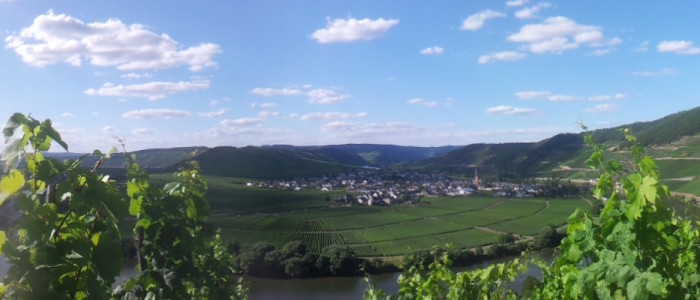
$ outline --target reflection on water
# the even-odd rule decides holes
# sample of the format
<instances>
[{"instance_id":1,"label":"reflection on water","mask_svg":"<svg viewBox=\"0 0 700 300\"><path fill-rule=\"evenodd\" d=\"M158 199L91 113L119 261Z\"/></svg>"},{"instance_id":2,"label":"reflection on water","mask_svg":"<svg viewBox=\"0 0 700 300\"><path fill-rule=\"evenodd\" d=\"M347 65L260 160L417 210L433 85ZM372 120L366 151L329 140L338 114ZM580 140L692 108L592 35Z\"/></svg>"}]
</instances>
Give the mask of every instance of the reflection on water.
<instances>
[{"instance_id":1,"label":"reflection on water","mask_svg":"<svg viewBox=\"0 0 700 300\"><path fill-rule=\"evenodd\" d=\"M366 285L362 277L326 277L328 278L305 279L272 279L250 278L250 299L258 299L262 300L273 299L361 299L363 295ZM397 280L399 273L372 275L370 278L377 288L384 290L388 294L395 294L398 289ZM510 286L518 293L521 289L524 281L529 275L541 279L541 273L537 268L531 265L526 273L517 278ZM135 263L131 261L126 263L120 275L117 279L117 284L137 275ZM457 272L471 270L488 266L489 264L509 261L512 257L488 261L467 267L454 268ZM10 265L4 260L4 256L0 256L0 277L4 277ZM554 255L552 251L544 251L537 254L546 261L551 261Z\"/></svg>"}]
</instances>

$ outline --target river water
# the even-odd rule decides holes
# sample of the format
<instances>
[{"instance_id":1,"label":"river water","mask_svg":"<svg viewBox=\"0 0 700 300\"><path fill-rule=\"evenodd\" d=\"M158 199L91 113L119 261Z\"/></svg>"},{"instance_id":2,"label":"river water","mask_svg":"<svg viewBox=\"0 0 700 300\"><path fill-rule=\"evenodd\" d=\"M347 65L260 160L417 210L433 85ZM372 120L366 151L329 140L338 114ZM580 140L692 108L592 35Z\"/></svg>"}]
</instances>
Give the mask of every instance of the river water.
<instances>
[{"instance_id":1,"label":"river water","mask_svg":"<svg viewBox=\"0 0 700 300\"><path fill-rule=\"evenodd\" d=\"M302 279L270 279L252 278L248 279L250 290L250 300L267 300L288 299L292 300L335 299L361 299L367 286L362 277L324 277L326 278ZM395 294L398 289L397 279L400 273L390 273L386 274L374 275L369 278L376 286L389 294ZM518 278L510 286L516 291L520 291L524 280L527 276L542 277L539 271L535 266L530 266L529 270ZM489 261L466 267L453 268L455 272L464 271L487 266L492 263L500 263L513 258L504 258ZM121 282L136 275L136 268L132 263L124 267L121 274L116 282ZM0 256L0 278L4 277L9 267L8 263L4 260L4 256ZM544 260L551 259L552 255L544 252Z\"/></svg>"}]
</instances>

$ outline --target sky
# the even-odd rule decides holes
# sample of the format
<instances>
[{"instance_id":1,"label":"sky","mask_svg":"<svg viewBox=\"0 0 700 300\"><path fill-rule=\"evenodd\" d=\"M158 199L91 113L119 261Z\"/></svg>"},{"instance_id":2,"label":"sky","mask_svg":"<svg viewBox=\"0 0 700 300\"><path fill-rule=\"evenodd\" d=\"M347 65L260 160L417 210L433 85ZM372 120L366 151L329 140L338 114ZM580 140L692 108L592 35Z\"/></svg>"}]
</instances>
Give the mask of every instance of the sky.
<instances>
[{"instance_id":1,"label":"sky","mask_svg":"<svg viewBox=\"0 0 700 300\"><path fill-rule=\"evenodd\" d=\"M638 121L649 121L700 105L700 27L697 19L700 1L588 1L321 1L54 1L0 0L0 120L18 112L53 121L72 152L104 151L124 140L128 150L185 146L310 145L365 143L429 146L538 141L563 132L579 132L577 121L594 128L611 127Z\"/></svg>"}]
</instances>

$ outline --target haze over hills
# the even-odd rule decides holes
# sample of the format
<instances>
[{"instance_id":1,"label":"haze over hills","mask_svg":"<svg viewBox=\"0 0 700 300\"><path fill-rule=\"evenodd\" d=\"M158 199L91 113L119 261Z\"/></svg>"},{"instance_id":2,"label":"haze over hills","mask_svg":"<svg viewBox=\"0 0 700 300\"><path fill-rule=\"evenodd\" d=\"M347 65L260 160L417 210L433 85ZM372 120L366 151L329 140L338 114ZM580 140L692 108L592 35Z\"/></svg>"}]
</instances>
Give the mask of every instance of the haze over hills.
<instances>
[{"instance_id":1,"label":"haze over hills","mask_svg":"<svg viewBox=\"0 0 700 300\"><path fill-rule=\"evenodd\" d=\"M256 147L194 147L142 150L133 153L142 166L156 170L172 171L183 165L194 154L204 173L221 176L267 179L332 175L355 168L370 167L430 172L461 176L472 176L476 167L483 176L498 178L551 177L564 178L592 178L592 173L584 166L590 150L583 144L583 134L563 133L535 143L475 144L464 146L423 147L365 144L355 144L316 146L275 145ZM700 175L700 107L676 113L654 121L637 123L593 131L594 139L609 149L613 156L618 149L624 149L625 142L620 128L630 128L640 141L657 160L663 177L669 179L669 185L700 195L700 188L696 188ZM103 168L121 168L125 162L122 154L117 154L104 164ZM64 159L74 154L65 154L51 154ZM95 157L86 161L86 166L94 165Z\"/></svg>"}]
</instances>

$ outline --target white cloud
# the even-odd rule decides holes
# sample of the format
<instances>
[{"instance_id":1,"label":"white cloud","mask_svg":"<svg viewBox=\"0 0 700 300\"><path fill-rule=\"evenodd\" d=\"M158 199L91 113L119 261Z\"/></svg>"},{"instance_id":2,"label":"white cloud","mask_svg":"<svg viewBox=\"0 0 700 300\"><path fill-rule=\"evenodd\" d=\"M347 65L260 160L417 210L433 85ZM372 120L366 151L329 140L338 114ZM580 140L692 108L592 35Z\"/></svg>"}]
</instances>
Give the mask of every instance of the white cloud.
<instances>
[{"instance_id":1,"label":"white cloud","mask_svg":"<svg viewBox=\"0 0 700 300\"><path fill-rule=\"evenodd\" d=\"M537 13L539 13L542 9L547 8L551 6L551 4L547 2L541 2L536 5L519 10L514 13L514 16L519 19L528 19L532 18L537 17Z\"/></svg>"},{"instance_id":2,"label":"white cloud","mask_svg":"<svg viewBox=\"0 0 700 300\"><path fill-rule=\"evenodd\" d=\"M261 103L260 102L259 107L264 109L265 108L274 108L278 106L278 104L276 103L271 102L267 102L265 103Z\"/></svg>"},{"instance_id":3,"label":"white cloud","mask_svg":"<svg viewBox=\"0 0 700 300\"><path fill-rule=\"evenodd\" d=\"M579 97L570 95L556 94L557 95L552 95L548 97L548 100L554 102L571 102L583 100L581 99L583 98Z\"/></svg>"},{"instance_id":4,"label":"white cloud","mask_svg":"<svg viewBox=\"0 0 700 300\"><path fill-rule=\"evenodd\" d=\"M413 105L418 105L426 107L435 107L439 106L439 103L436 101L428 100L420 98L412 98L407 101L408 104Z\"/></svg>"},{"instance_id":5,"label":"white cloud","mask_svg":"<svg viewBox=\"0 0 700 300\"><path fill-rule=\"evenodd\" d=\"M638 71L632 72L632 75L636 77L649 77L670 76L674 76L679 74L679 70L669 68L665 68L659 71L648 71L650 70L642 71Z\"/></svg>"},{"instance_id":6,"label":"white cloud","mask_svg":"<svg viewBox=\"0 0 700 300\"><path fill-rule=\"evenodd\" d=\"M602 48L600 49L596 49L592 51L586 53L587 56L598 56L598 57L606 55L612 52L615 49L609 48Z\"/></svg>"},{"instance_id":7,"label":"white cloud","mask_svg":"<svg viewBox=\"0 0 700 300\"><path fill-rule=\"evenodd\" d=\"M575 49L582 45L586 45L592 47L599 47L605 45L617 44L622 41L616 38L606 42L600 27L579 24L574 21L562 16L546 18L542 23L536 24L529 24L522 27L518 33L512 34L507 37L508 41L519 43L524 43L529 50L534 53L561 53L567 50Z\"/></svg>"},{"instance_id":8,"label":"white cloud","mask_svg":"<svg viewBox=\"0 0 700 300\"><path fill-rule=\"evenodd\" d=\"M483 27L486 21L490 19L497 18L505 17L505 14L492 10L489 9L482 11L475 14L471 15L464 20L461 27L461 30L468 30L475 31Z\"/></svg>"},{"instance_id":9,"label":"white cloud","mask_svg":"<svg viewBox=\"0 0 700 300\"><path fill-rule=\"evenodd\" d=\"M506 4L507 7L514 7L521 6L528 3L530 1L528 0L510 0L512 1L507 1Z\"/></svg>"},{"instance_id":10,"label":"white cloud","mask_svg":"<svg viewBox=\"0 0 700 300\"><path fill-rule=\"evenodd\" d=\"M290 96L301 95L304 93L300 90L296 89L285 88L281 89L267 88L254 88L251 92L251 93L267 97L276 96Z\"/></svg>"},{"instance_id":11,"label":"white cloud","mask_svg":"<svg viewBox=\"0 0 700 300\"><path fill-rule=\"evenodd\" d=\"M127 112L121 115L123 118L130 119L162 119L185 118L191 116L192 114L191 112L182 110L174 109L143 109L141 110L136 110Z\"/></svg>"},{"instance_id":12,"label":"white cloud","mask_svg":"<svg viewBox=\"0 0 700 300\"><path fill-rule=\"evenodd\" d=\"M367 118L368 114L366 112L362 112L354 114L349 113L335 112L326 112L324 113L318 112L316 113L308 113L303 115L299 117L300 120L305 121L325 121L338 120L359 119Z\"/></svg>"},{"instance_id":13,"label":"white cloud","mask_svg":"<svg viewBox=\"0 0 700 300\"><path fill-rule=\"evenodd\" d=\"M528 100L544 98L548 98L551 94L551 92L547 91L521 91L515 93L516 97L522 100Z\"/></svg>"},{"instance_id":14,"label":"white cloud","mask_svg":"<svg viewBox=\"0 0 700 300\"><path fill-rule=\"evenodd\" d=\"M222 52L218 44L206 43L190 47L185 49L166 34L160 34L147 30L145 26L138 24L128 25L117 19L109 19L104 22L85 23L81 20L64 14L57 15L50 11L35 18L32 25L24 29L17 35L10 35L5 39L6 47L14 50L30 66L41 67L62 62L79 67L85 60L94 66L107 67L115 67L120 70L162 69L186 66L193 72L216 66L213 56Z\"/></svg>"},{"instance_id":15,"label":"white cloud","mask_svg":"<svg viewBox=\"0 0 700 300\"><path fill-rule=\"evenodd\" d=\"M206 112L198 112L197 115L201 117L208 118L213 118L222 116L226 114L227 110L222 108L216 111Z\"/></svg>"},{"instance_id":16,"label":"white cloud","mask_svg":"<svg viewBox=\"0 0 700 300\"><path fill-rule=\"evenodd\" d=\"M265 118L274 116L278 116L279 114L279 112L275 111L261 111L256 115L260 118Z\"/></svg>"},{"instance_id":17,"label":"white cloud","mask_svg":"<svg viewBox=\"0 0 700 300\"><path fill-rule=\"evenodd\" d=\"M425 55L439 55L443 53L444 51L445 50L441 47L437 46L432 46L434 47L429 47L421 50L420 53L420 54Z\"/></svg>"},{"instance_id":18,"label":"white cloud","mask_svg":"<svg viewBox=\"0 0 700 300\"><path fill-rule=\"evenodd\" d=\"M610 95L603 95L587 97L589 101L601 101L618 100L622 100L627 98L629 97L625 94L621 93L616 93L618 94Z\"/></svg>"},{"instance_id":19,"label":"white cloud","mask_svg":"<svg viewBox=\"0 0 700 300\"><path fill-rule=\"evenodd\" d=\"M101 128L101 131L106 133L111 132L117 131L115 130L117 129L113 126L105 126Z\"/></svg>"},{"instance_id":20,"label":"white cloud","mask_svg":"<svg viewBox=\"0 0 700 300\"><path fill-rule=\"evenodd\" d=\"M493 114L516 115L534 114L537 111L534 109L524 108L520 108L509 106L499 105L501 106L490 107L484 111L488 114Z\"/></svg>"},{"instance_id":21,"label":"white cloud","mask_svg":"<svg viewBox=\"0 0 700 300\"><path fill-rule=\"evenodd\" d=\"M87 95L94 96L124 97L143 98L153 101L162 99L169 95L171 95L182 92L189 91L208 89L210 85L209 81L203 80L191 81L187 82L183 81L175 82L153 82L141 84L125 85L114 85L110 83L106 83L98 89L91 88L83 92Z\"/></svg>"},{"instance_id":22,"label":"white cloud","mask_svg":"<svg viewBox=\"0 0 700 300\"><path fill-rule=\"evenodd\" d=\"M526 54L514 51L504 51L500 52L496 52L485 55L480 56L478 60L478 64L485 64L496 61L516 61L525 58Z\"/></svg>"},{"instance_id":23,"label":"white cloud","mask_svg":"<svg viewBox=\"0 0 700 300\"><path fill-rule=\"evenodd\" d=\"M68 118L72 118L76 116L75 114L69 112L65 112L60 115L63 117Z\"/></svg>"},{"instance_id":24,"label":"white cloud","mask_svg":"<svg viewBox=\"0 0 700 300\"><path fill-rule=\"evenodd\" d=\"M349 95L345 95L339 94L333 90L325 89L315 89L308 92L309 99L309 103L314 104L333 104L342 102L348 98L349 98Z\"/></svg>"},{"instance_id":25,"label":"white cloud","mask_svg":"<svg viewBox=\"0 0 700 300\"><path fill-rule=\"evenodd\" d=\"M219 103L219 101L217 100L211 100L209 103L210 106L217 106Z\"/></svg>"},{"instance_id":26,"label":"white cloud","mask_svg":"<svg viewBox=\"0 0 700 300\"><path fill-rule=\"evenodd\" d=\"M399 23L399 20L395 19L386 20L382 18L372 20L367 18L358 20L354 18L344 19L333 19L327 18L327 24L326 28L316 30L310 37L320 43L344 43L362 40L367 41L381 37L391 28Z\"/></svg>"},{"instance_id":27,"label":"white cloud","mask_svg":"<svg viewBox=\"0 0 700 300\"><path fill-rule=\"evenodd\" d=\"M129 73L120 75L121 78L132 79L151 78L152 76L152 74L148 73L134 73L133 72Z\"/></svg>"},{"instance_id":28,"label":"white cloud","mask_svg":"<svg viewBox=\"0 0 700 300\"><path fill-rule=\"evenodd\" d=\"M334 133L346 138L360 138L364 141L373 136L379 136L384 138L387 136L395 137L408 135L413 137L420 132L433 131L437 129L437 127L431 127L419 124L415 124L400 122L372 123L359 123L343 121L334 121L322 125L321 130L325 132Z\"/></svg>"},{"instance_id":29,"label":"white cloud","mask_svg":"<svg viewBox=\"0 0 700 300\"><path fill-rule=\"evenodd\" d=\"M133 129L131 133L134 135L146 135L154 133L158 131L156 129L148 128L135 128L137 129Z\"/></svg>"},{"instance_id":30,"label":"white cloud","mask_svg":"<svg viewBox=\"0 0 700 300\"><path fill-rule=\"evenodd\" d=\"M663 41L658 44L657 47L658 52L669 52L678 54L693 55L700 54L700 48L694 46L694 43L690 41L672 40L674 41Z\"/></svg>"},{"instance_id":31,"label":"white cloud","mask_svg":"<svg viewBox=\"0 0 700 300\"><path fill-rule=\"evenodd\" d=\"M638 52L644 52L648 51L648 50L650 43L648 40L647 41L643 41L640 45L634 48L633 51Z\"/></svg>"},{"instance_id":32,"label":"white cloud","mask_svg":"<svg viewBox=\"0 0 700 300\"><path fill-rule=\"evenodd\" d=\"M615 112L618 110L618 106L615 104L598 104L593 107L585 109L586 112L591 113L610 113Z\"/></svg>"},{"instance_id":33,"label":"white cloud","mask_svg":"<svg viewBox=\"0 0 700 300\"><path fill-rule=\"evenodd\" d=\"M256 125L261 123L265 120L261 118L240 118L238 119L230 119L222 120L220 123L221 125L226 127L241 126L247 126Z\"/></svg>"}]
</instances>

